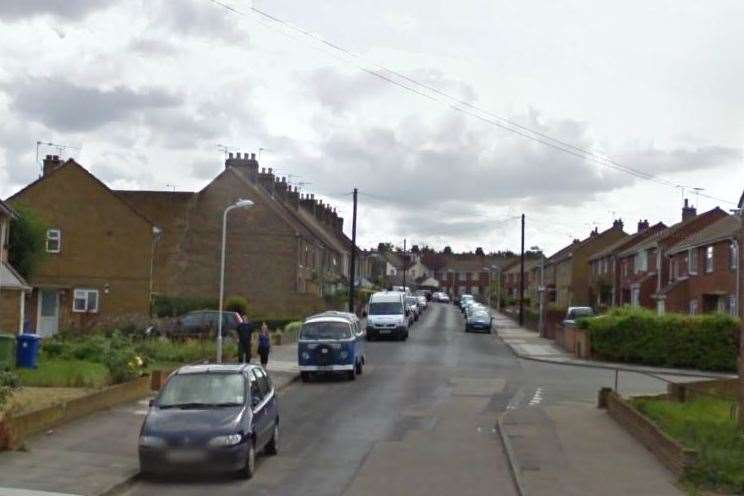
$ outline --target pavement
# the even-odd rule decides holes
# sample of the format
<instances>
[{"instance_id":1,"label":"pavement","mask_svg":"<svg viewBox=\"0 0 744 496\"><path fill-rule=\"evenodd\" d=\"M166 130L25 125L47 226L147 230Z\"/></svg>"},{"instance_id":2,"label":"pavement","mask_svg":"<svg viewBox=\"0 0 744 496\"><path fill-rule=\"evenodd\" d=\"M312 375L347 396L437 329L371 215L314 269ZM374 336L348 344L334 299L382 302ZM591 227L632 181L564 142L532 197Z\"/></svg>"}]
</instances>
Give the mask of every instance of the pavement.
<instances>
[{"instance_id":1,"label":"pavement","mask_svg":"<svg viewBox=\"0 0 744 496\"><path fill-rule=\"evenodd\" d=\"M67 495L94 496L116 492L127 485L138 472L137 444L141 425L147 412L149 399L144 399L107 410L101 411L28 439L23 450L0 452L0 496L42 496ZM267 369L277 390L281 391L298 377L296 358L297 343L273 347ZM254 364L258 358L253 357Z\"/></svg>"},{"instance_id":2,"label":"pavement","mask_svg":"<svg viewBox=\"0 0 744 496\"><path fill-rule=\"evenodd\" d=\"M293 348L274 347L268 368L277 385L285 385L279 394L282 435L279 456L257 458L257 475L249 481L232 478L173 478L162 480L128 480L136 471L136 441L147 403L137 403L90 416L28 441L26 452L0 453L0 486L83 495L112 494L131 496L201 495L216 492L222 495L347 496L382 494L393 496L518 495L511 469L512 461L530 495L578 494L676 494L672 476L654 458L595 406L598 390L614 383L614 371L519 359L498 334L514 325L499 321L496 334L465 334L463 316L453 305L432 304L414 328L407 342L384 341L365 343L368 361L363 374L354 381L326 377L307 384L290 380L296 377ZM622 394L653 394L665 391L665 382L645 374L626 372L620 384Z\"/></svg>"}]
</instances>

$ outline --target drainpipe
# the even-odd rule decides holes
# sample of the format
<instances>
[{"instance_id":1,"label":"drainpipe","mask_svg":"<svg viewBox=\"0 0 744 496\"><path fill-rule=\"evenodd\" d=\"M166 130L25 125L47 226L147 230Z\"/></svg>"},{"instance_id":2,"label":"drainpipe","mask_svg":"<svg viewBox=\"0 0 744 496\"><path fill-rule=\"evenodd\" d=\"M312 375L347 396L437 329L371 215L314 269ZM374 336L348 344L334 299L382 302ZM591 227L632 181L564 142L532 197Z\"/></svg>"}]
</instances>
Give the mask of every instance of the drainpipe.
<instances>
[{"instance_id":1,"label":"drainpipe","mask_svg":"<svg viewBox=\"0 0 744 496\"><path fill-rule=\"evenodd\" d=\"M735 238L731 241L733 241L735 249L736 263L736 311L737 317L742 315L740 296L741 276L741 259L739 251L739 241Z\"/></svg>"}]
</instances>

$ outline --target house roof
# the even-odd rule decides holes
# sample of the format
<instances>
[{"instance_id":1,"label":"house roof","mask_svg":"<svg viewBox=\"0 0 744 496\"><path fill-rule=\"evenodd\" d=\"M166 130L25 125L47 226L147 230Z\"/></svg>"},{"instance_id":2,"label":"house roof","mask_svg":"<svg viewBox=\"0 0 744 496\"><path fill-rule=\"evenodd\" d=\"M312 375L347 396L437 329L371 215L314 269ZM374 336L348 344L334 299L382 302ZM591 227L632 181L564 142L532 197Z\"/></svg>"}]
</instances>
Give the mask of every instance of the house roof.
<instances>
[{"instance_id":1,"label":"house roof","mask_svg":"<svg viewBox=\"0 0 744 496\"><path fill-rule=\"evenodd\" d=\"M14 210L6 203L1 200L0 201L0 213L2 213L11 218L15 218L16 214Z\"/></svg>"},{"instance_id":2,"label":"house roof","mask_svg":"<svg viewBox=\"0 0 744 496\"><path fill-rule=\"evenodd\" d=\"M528 272L540 265L540 258L525 258L524 271ZM508 269L503 270L504 273L519 273L521 268L519 261L518 259L515 263L510 263Z\"/></svg>"},{"instance_id":3,"label":"house roof","mask_svg":"<svg viewBox=\"0 0 744 496\"><path fill-rule=\"evenodd\" d=\"M637 243L641 242L654 233L667 227L663 222L660 222L643 230L635 233L625 238L621 239L604 249L590 257L588 261L592 261L600 259L610 255L617 251Z\"/></svg>"},{"instance_id":4,"label":"house roof","mask_svg":"<svg viewBox=\"0 0 744 496\"><path fill-rule=\"evenodd\" d=\"M0 288L26 291L30 291L31 289L30 285L26 282L22 276L16 272L11 265L3 261L0 265Z\"/></svg>"},{"instance_id":5,"label":"house roof","mask_svg":"<svg viewBox=\"0 0 744 496\"><path fill-rule=\"evenodd\" d=\"M625 256L637 253L642 250L650 248L654 246L659 242L667 239L677 234L682 228L689 226L692 222L704 217L709 216L715 212L723 212L719 207L715 207L714 209L690 218L654 233L653 235L630 246L618 253L618 256Z\"/></svg>"},{"instance_id":6,"label":"house roof","mask_svg":"<svg viewBox=\"0 0 744 496\"><path fill-rule=\"evenodd\" d=\"M670 254L678 253L698 246L709 244L728 239L733 239L741 230L742 224L741 217L732 215L720 219L688 237L670 248L668 252Z\"/></svg>"}]
</instances>

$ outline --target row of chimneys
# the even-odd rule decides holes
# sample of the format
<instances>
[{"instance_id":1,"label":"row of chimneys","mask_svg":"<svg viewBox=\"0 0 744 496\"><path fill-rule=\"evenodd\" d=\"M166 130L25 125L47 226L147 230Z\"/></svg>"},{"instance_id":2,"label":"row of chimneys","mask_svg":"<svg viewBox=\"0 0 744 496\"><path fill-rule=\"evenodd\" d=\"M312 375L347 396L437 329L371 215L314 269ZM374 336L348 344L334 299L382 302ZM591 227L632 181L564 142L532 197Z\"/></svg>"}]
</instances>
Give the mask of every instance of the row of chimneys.
<instances>
[{"instance_id":1,"label":"row of chimneys","mask_svg":"<svg viewBox=\"0 0 744 496\"><path fill-rule=\"evenodd\" d=\"M244 170L251 181L256 183L273 196L283 200L296 209L303 208L310 212L320 221L338 232L343 232L343 218L339 217L335 209L319 200L315 199L314 194L301 194L296 186L292 186L287 183L286 177L278 177L274 175L272 168L260 168L255 153L236 154L230 153L225 163L225 168L232 167Z\"/></svg>"}]
</instances>

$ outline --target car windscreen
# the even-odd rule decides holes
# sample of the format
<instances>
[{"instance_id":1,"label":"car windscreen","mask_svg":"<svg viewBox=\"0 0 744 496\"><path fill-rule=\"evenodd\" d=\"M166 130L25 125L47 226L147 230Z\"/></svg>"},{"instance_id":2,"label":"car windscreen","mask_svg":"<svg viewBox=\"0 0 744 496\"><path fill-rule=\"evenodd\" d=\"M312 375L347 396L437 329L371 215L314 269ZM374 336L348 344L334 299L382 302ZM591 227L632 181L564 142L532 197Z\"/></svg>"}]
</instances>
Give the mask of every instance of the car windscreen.
<instances>
[{"instance_id":1,"label":"car windscreen","mask_svg":"<svg viewBox=\"0 0 744 496\"><path fill-rule=\"evenodd\" d=\"M398 302L373 302L369 304L369 315L398 315L403 313L402 305Z\"/></svg>"},{"instance_id":2,"label":"car windscreen","mask_svg":"<svg viewBox=\"0 0 744 496\"><path fill-rule=\"evenodd\" d=\"M311 322L303 324L300 334L300 339L315 340L324 340L329 339L333 340L338 339L346 339L351 337L351 333L349 324L344 322Z\"/></svg>"},{"instance_id":3,"label":"car windscreen","mask_svg":"<svg viewBox=\"0 0 744 496\"><path fill-rule=\"evenodd\" d=\"M243 405L245 397L245 383L242 374L236 373L196 373L192 374L181 374L173 376L164 387L158 402L159 408L184 407L207 407L236 406Z\"/></svg>"},{"instance_id":4,"label":"car windscreen","mask_svg":"<svg viewBox=\"0 0 744 496\"><path fill-rule=\"evenodd\" d=\"M490 314L486 312L480 311L472 313L472 318L474 319L481 320L486 319L484 320L489 320L490 318Z\"/></svg>"},{"instance_id":5,"label":"car windscreen","mask_svg":"<svg viewBox=\"0 0 744 496\"><path fill-rule=\"evenodd\" d=\"M569 320L576 320L583 317L590 317L594 315L592 308L577 308L571 310L569 314Z\"/></svg>"}]
</instances>

